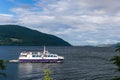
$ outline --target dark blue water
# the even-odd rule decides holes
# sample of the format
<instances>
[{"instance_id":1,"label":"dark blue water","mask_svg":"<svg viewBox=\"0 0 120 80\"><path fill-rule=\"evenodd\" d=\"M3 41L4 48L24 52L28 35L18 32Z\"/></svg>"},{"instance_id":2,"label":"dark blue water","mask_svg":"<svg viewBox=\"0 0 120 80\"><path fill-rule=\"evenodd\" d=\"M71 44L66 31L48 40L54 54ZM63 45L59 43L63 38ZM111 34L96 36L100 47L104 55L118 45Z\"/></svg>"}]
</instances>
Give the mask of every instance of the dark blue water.
<instances>
[{"instance_id":1,"label":"dark blue water","mask_svg":"<svg viewBox=\"0 0 120 80\"><path fill-rule=\"evenodd\" d=\"M51 75L54 80L110 80L117 76L120 76L120 74L117 70L117 67L110 61L109 61L114 55L118 55L118 53L116 53L114 48L104 47L105 48L91 47L47 47L48 50L52 53L56 53L60 55L65 57L64 63L8 63L6 64L7 68L4 72L7 74L7 78L1 77L0 76L0 80L43 80L44 76L44 71L45 69L49 69L53 72L52 73ZM40 46L19 46L1 46L0 49L0 59L9 60L18 58L20 52L26 50L34 50L38 51L39 49L40 51L44 48Z\"/></svg>"}]
</instances>

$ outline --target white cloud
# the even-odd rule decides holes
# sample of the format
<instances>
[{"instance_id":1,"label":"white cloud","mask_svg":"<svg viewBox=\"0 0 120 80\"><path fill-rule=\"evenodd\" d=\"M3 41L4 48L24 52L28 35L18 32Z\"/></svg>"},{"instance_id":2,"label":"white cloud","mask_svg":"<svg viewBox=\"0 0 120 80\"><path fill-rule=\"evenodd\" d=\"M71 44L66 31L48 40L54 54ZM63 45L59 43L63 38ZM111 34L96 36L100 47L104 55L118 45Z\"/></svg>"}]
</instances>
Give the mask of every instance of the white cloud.
<instances>
[{"instance_id":1,"label":"white cloud","mask_svg":"<svg viewBox=\"0 0 120 80\"><path fill-rule=\"evenodd\" d=\"M14 19L14 16L9 14L0 14L0 24L5 24L14 23L18 20Z\"/></svg>"},{"instance_id":2,"label":"white cloud","mask_svg":"<svg viewBox=\"0 0 120 80\"><path fill-rule=\"evenodd\" d=\"M38 24L45 23L49 22L54 19L54 16L45 16L33 15L30 15L26 16L22 16L19 20L21 21L19 22L27 25L34 24Z\"/></svg>"},{"instance_id":3,"label":"white cloud","mask_svg":"<svg viewBox=\"0 0 120 80\"><path fill-rule=\"evenodd\" d=\"M75 0L35 0L37 1L32 8L30 7L19 7L13 8L10 10L16 14L16 16L15 17L12 15L0 14L0 18L5 18L2 20L0 20L0 23L11 23L15 22L17 24L26 26L30 28L34 29L47 33L53 34L58 36L72 43L77 45L80 44L88 44L88 43L92 44L96 44L99 42L109 43L111 42L112 43L120 40L120 36L116 36L119 34L120 34L120 22L120 9L119 11L120 5L119 6L120 1L118 0ZM15 18L17 19L13 19L13 18Z\"/></svg>"},{"instance_id":4,"label":"white cloud","mask_svg":"<svg viewBox=\"0 0 120 80\"><path fill-rule=\"evenodd\" d=\"M114 44L120 41L118 40L110 39L106 39L103 43L109 44L113 43Z\"/></svg>"},{"instance_id":5,"label":"white cloud","mask_svg":"<svg viewBox=\"0 0 120 80\"><path fill-rule=\"evenodd\" d=\"M95 44L93 45L100 43L98 41L94 40L88 40L84 41L87 42L89 44Z\"/></svg>"}]
</instances>

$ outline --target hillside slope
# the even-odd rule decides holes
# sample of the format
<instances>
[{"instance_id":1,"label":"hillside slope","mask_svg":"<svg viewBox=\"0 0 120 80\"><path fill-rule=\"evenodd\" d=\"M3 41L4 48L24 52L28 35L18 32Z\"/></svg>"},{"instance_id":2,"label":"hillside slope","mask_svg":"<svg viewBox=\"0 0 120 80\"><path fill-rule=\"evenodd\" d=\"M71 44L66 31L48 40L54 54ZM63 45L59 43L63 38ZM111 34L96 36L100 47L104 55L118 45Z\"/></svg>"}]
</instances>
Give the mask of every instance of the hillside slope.
<instances>
[{"instance_id":1,"label":"hillside slope","mask_svg":"<svg viewBox=\"0 0 120 80\"><path fill-rule=\"evenodd\" d=\"M70 44L62 39L53 35L42 33L35 30L30 29L22 26L14 25L0 25L0 45L10 45L15 46L19 45L24 46L44 46L42 45L51 46L70 46Z\"/></svg>"}]
</instances>

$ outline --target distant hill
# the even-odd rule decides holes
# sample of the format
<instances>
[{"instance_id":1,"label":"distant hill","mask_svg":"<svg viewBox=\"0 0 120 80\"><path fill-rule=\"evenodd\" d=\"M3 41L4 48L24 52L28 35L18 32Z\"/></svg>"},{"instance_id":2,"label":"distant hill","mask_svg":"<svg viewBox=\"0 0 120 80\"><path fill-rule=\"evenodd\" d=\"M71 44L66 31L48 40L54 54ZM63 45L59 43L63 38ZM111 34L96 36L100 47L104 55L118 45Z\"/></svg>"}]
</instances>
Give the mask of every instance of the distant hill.
<instances>
[{"instance_id":1,"label":"distant hill","mask_svg":"<svg viewBox=\"0 0 120 80\"><path fill-rule=\"evenodd\" d=\"M117 44L102 44L96 46L98 47L113 47L120 46L120 43L115 43Z\"/></svg>"},{"instance_id":2,"label":"distant hill","mask_svg":"<svg viewBox=\"0 0 120 80\"><path fill-rule=\"evenodd\" d=\"M15 25L0 25L0 45L6 45L10 46L8 45L15 46L20 46L18 45L25 46L44 46L42 45L51 46L71 46L69 43L60 38L53 35L47 34L34 30L21 26Z\"/></svg>"}]
</instances>

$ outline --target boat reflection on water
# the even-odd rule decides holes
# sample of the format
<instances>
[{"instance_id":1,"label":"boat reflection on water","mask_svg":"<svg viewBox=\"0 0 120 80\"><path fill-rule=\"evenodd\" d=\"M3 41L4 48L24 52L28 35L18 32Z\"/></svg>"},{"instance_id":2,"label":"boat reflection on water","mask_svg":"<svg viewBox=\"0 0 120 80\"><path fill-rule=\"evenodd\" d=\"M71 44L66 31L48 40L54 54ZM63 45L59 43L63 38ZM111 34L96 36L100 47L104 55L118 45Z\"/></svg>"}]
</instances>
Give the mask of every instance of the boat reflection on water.
<instances>
[{"instance_id":1,"label":"boat reflection on water","mask_svg":"<svg viewBox=\"0 0 120 80\"><path fill-rule=\"evenodd\" d=\"M18 78L21 80L43 80L44 76L44 72L47 68L48 69L52 70L50 69L54 70L54 67L60 67L62 63L19 63L18 66Z\"/></svg>"}]
</instances>

